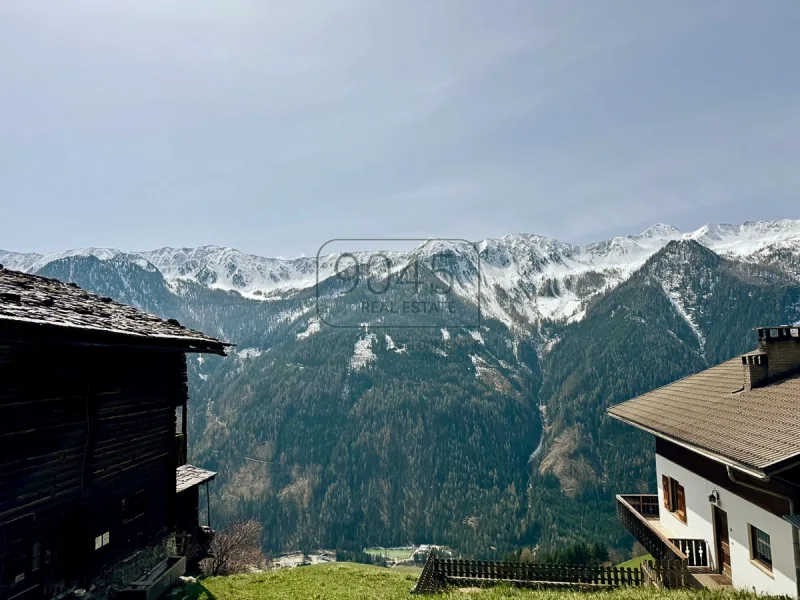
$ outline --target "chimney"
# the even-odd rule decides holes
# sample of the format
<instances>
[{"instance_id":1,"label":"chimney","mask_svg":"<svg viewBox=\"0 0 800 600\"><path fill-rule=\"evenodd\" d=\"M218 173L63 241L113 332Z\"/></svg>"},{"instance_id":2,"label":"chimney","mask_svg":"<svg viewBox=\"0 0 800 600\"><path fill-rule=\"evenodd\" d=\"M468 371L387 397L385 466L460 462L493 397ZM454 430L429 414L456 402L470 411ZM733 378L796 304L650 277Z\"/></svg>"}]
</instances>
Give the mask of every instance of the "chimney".
<instances>
[{"instance_id":1,"label":"chimney","mask_svg":"<svg viewBox=\"0 0 800 600\"><path fill-rule=\"evenodd\" d=\"M744 392L765 384L768 379L768 355L757 351L741 357L744 368Z\"/></svg>"},{"instance_id":2,"label":"chimney","mask_svg":"<svg viewBox=\"0 0 800 600\"><path fill-rule=\"evenodd\" d=\"M742 356L742 360L745 367L745 389L756 387L796 374L800 373L800 328L785 325L774 327L762 327L757 329L759 341L759 347L755 352Z\"/></svg>"}]
</instances>

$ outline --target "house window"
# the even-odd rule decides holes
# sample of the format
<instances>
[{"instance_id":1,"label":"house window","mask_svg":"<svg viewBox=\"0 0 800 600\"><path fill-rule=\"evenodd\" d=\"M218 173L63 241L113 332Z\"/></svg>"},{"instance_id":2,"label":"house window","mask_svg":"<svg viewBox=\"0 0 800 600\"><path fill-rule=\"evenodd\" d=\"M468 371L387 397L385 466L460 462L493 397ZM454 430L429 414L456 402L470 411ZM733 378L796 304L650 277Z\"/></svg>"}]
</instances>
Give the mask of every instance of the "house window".
<instances>
[{"instance_id":1,"label":"house window","mask_svg":"<svg viewBox=\"0 0 800 600\"><path fill-rule=\"evenodd\" d=\"M770 570L772 569L772 565L771 542L769 534L764 532L750 524L751 559L759 563Z\"/></svg>"},{"instance_id":2,"label":"house window","mask_svg":"<svg viewBox=\"0 0 800 600\"><path fill-rule=\"evenodd\" d=\"M41 551L41 547L39 542L34 542L32 550L32 569L31 567L32 572L38 571L40 567Z\"/></svg>"},{"instance_id":3,"label":"house window","mask_svg":"<svg viewBox=\"0 0 800 600\"><path fill-rule=\"evenodd\" d=\"M666 475L662 475L662 482L664 507L683 523L687 522L685 499L685 491L683 486L678 483L678 481Z\"/></svg>"},{"instance_id":4,"label":"house window","mask_svg":"<svg viewBox=\"0 0 800 600\"><path fill-rule=\"evenodd\" d=\"M144 490L141 490L130 496L123 499L122 502L122 517L124 522L130 521L144 515L146 508L146 495Z\"/></svg>"},{"instance_id":5,"label":"house window","mask_svg":"<svg viewBox=\"0 0 800 600\"><path fill-rule=\"evenodd\" d=\"M107 532L95 537L95 550L99 550L110 543L110 532Z\"/></svg>"}]
</instances>

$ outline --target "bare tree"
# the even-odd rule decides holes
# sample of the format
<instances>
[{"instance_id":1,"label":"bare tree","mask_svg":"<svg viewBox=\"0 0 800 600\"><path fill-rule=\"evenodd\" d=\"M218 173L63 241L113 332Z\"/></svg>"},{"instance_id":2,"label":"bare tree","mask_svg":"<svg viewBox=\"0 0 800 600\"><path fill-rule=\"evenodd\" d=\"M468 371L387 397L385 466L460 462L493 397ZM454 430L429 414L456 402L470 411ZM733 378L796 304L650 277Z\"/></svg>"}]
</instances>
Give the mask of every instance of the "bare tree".
<instances>
[{"instance_id":1,"label":"bare tree","mask_svg":"<svg viewBox=\"0 0 800 600\"><path fill-rule=\"evenodd\" d=\"M211 557L202 560L200 566L204 573L214 576L221 575L227 575L246 572L250 567L260 567L264 561L264 556L262 550L262 526L258 521L249 520L235 523L225 529L216 532L211 544Z\"/></svg>"}]
</instances>

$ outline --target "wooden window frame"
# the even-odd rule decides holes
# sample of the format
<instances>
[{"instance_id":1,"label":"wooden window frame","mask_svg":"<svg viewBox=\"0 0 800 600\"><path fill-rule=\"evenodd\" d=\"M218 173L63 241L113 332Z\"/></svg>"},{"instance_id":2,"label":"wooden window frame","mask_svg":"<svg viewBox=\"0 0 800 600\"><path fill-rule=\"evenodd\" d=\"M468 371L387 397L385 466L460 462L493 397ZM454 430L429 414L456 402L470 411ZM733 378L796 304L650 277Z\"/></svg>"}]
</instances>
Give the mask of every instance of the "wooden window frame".
<instances>
[{"instance_id":1,"label":"wooden window frame","mask_svg":"<svg viewBox=\"0 0 800 600\"><path fill-rule=\"evenodd\" d=\"M687 515L685 499L685 488L675 479L665 474L662 474L662 491L664 507L680 521L684 524L687 524Z\"/></svg>"},{"instance_id":2,"label":"wooden window frame","mask_svg":"<svg viewBox=\"0 0 800 600\"><path fill-rule=\"evenodd\" d=\"M41 542L37 540L33 543L32 547L31 558L31 572L34 573L40 570L41 566Z\"/></svg>"},{"instance_id":3,"label":"wooden window frame","mask_svg":"<svg viewBox=\"0 0 800 600\"><path fill-rule=\"evenodd\" d=\"M145 515L147 511L147 499L146 490L140 490L135 493L122 499L122 522L126 524L135 520Z\"/></svg>"},{"instance_id":4,"label":"wooden window frame","mask_svg":"<svg viewBox=\"0 0 800 600\"><path fill-rule=\"evenodd\" d=\"M767 533L754 525L748 523L748 531L750 546L750 558L752 562L757 563L757 565L771 573L773 569L773 564L771 546L771 536ZM769 552L769 559L762 558L762 553L759 549L759 544L766 544ZM758 536L759 533L766 537L767 541L759 540Z\"/></svg>"}]
</instances>

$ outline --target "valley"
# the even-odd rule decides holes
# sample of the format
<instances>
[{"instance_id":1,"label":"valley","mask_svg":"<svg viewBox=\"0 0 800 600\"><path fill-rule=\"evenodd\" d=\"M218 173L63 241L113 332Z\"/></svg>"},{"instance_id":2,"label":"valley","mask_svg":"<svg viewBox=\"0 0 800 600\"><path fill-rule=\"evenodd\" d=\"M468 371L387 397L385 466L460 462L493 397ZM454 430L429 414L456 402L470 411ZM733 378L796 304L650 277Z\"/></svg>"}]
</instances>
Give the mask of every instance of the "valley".
<instances>
[{"instance_id":1,"label":"valley","mask_svg":"<svg viewBox=\"0 0 800 600\"><path fill-rule=\"evenodd\" d=\"M688 233L659 224L640 234L579 246L524 233L479 242L472 248L434 239L407 253L388 253L396 270L436 255L449 257L453 279L446 306L458 319L444 326L431 311L371 311L372 305L401 307L415 300L409 286L395 286L378 298L361 289L343 298L334 255L290 260L263 258L220 247L132 252L91 248L46 255L0 251L2 265L67 281L236 343L227 358L194 356L189 360L191 461L220 473L214 488L215 519L222 523L247 516L263 522L268 549L276 553L325 547L355 550L431 543L449 545L470 556L495 558L518 546L552 546L573 541L605 541L620 559L629 557L632 541L615 520L613 492L654 490L651 441L604 416L606 407L695 372L751 348L753 326L800 321L800 221L785 220L728 225L709 225ZM400 315L406 328L379 320ZM364 263L370 255L354 253Z\"/></svg>"}]
</instances>

